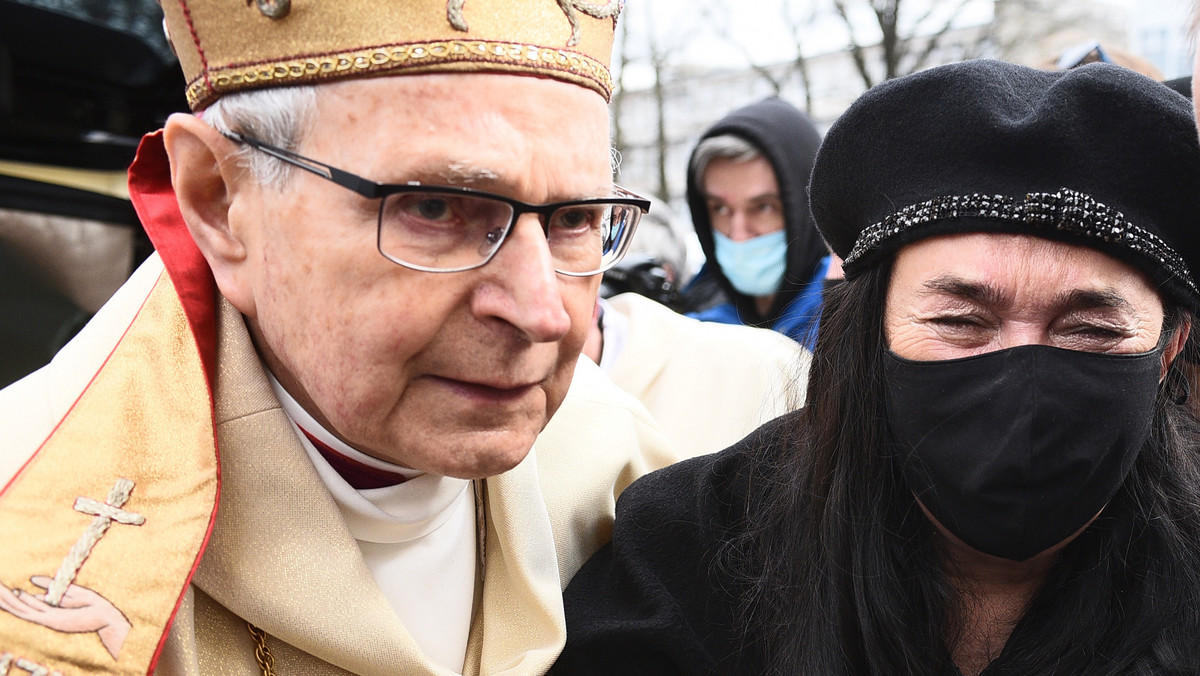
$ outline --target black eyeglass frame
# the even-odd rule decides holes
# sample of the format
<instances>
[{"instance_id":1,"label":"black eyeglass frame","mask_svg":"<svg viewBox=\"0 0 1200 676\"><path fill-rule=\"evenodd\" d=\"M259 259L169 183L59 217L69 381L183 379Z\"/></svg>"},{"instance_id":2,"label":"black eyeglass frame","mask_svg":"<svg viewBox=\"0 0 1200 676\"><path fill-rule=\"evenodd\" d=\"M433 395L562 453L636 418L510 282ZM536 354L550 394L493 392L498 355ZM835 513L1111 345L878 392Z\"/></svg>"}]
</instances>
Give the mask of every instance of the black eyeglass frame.
<instances>
[{"instance_id":1,"label":"black eyeglass frame","mask_svg":"<svg viewBox=\"0 0 1200 676\"><path fill-rule=\"evenodd\" d=\"M467 271L484 266L496 255L521 215L528 213L539 214L544 234L549 237L549 216L560 208L601 204L619 204L638 208L640 213L635 221L627 226L629 231L614 258L595 271L583 272L566 271L554 268L558 274L576 277L586 277L606 272L619 263L628 249L641 217L648 213L651 205L649 200L614 184L617 195L611 197L573 200L536 205L489 192L464 187L429 185L413 182L402 184L390 184L373 181L237 132L221 131L231 141L248 146L348 189L367 199L381 199L381 208L377 223L377 249L382 256L403 267L425 272L444 273ZM428 193L472 196L499 201L511 205L513 213L491 252L480 263L454 268L433 268L401 260L383 251L381 247L382 229L382 199L390 195L400 193Z\"/></svg>"}]
</instances>

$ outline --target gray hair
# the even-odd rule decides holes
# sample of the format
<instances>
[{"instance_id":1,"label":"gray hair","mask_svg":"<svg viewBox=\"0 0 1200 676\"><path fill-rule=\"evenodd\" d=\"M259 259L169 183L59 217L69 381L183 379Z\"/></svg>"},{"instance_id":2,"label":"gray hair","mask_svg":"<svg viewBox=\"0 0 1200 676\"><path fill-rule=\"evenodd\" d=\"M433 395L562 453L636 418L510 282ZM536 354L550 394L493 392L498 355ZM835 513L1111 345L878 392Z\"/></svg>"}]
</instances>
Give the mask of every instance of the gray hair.
<instances>
[{"instance_id":1,"label":"gray hair","mask_svg":"<svg viewBox=\"0 0 1200 676\"><path fill-rule=\"evenodd\" d=\"M762 151L757 147L742 137L731 134L723 134L704 139L697 146L693 153L690 165L690 171L694 181L698 184L702 183L703 175L711 162L718 159L731 160L735 162L746 162L763 156Z\"/></svg>"},{"instance_id":2,"label":"gray hair","mask_svg":"<svg viewBox=\"0 0 1200 676\"><path fill-rule=\"evenodd\" d=\"M235 92L224 95L203 111L202 119L215 129L222 132L240 132L271 145L294 151L308 131L308 126L315 114L317 94L316 85L302 85ZM288 186L293 166L242 144L239 149L239 160L259 184L279 190Z\"/></svg>"}]
</instances>

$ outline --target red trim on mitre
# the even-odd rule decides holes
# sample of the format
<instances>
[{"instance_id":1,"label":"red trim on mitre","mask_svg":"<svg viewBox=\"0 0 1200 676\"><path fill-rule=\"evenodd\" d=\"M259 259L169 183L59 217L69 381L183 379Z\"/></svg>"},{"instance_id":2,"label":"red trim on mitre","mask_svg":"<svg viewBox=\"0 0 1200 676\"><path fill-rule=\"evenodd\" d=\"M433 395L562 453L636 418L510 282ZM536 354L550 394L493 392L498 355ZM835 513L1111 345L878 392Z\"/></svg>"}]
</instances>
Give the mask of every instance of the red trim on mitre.
<instances>
[{"instance_id":1,"label":"red trim on mitre","mask_svg":"<svg viewBox=\"0 0 1200 676\"><path fill-rule=\"evenodd\" d=\"M159 254L175 288L195 340L211 391L215 386L216 362L216 329L217 299L215 282L209 266L192 239L181 214L172 184L169 162L161 129L143 137L134 161L130 168L128 185L131 201L145 230Z\"/></svg>"}]
</instances>

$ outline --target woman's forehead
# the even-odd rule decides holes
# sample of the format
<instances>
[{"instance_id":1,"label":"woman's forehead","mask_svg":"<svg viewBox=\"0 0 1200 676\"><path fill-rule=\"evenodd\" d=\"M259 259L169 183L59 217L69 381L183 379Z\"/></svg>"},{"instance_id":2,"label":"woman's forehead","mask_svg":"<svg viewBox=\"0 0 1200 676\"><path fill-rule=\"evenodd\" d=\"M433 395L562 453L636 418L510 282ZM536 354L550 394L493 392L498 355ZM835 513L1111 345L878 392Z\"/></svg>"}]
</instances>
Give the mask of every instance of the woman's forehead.
<instances>
[{"instance_id":1,"label":"woman's forehead","mask_svg":"<svg viewBox=\"0 0 1200 676\"><path fill-rule=\"evenodd\" d=\"M1126 262L1093 248L1022 234L1000 233L965 233L933 237L905 245L897 252L891 285L927 294L977 288L983 293L999 294L1018 300L1022 297L1055 297L1082 293L1114 295L1134 304L1161 304L1161 298L1146 275Z\"/></svg>"}]
</instances>

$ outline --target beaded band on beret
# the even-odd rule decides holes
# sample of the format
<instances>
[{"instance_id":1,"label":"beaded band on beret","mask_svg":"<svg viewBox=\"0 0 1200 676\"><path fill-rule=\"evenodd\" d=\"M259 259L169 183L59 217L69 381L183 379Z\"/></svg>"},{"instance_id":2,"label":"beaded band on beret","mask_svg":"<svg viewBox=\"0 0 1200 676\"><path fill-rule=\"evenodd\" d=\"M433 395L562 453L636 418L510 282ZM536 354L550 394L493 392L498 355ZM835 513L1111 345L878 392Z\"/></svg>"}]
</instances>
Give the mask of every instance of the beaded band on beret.
<instances>
[{"instance_id":1,"label":"beaded band on beret","mask_svg":"<svg viewBox=\"0 0 1200 676\"><path fill-rule=\"evenodd\" d=\"M320 0L162 0L166 29L187 80L187 97L193 110L203 109L223 94L236 91L389 74L412 74L442 72L503 72L551 77L592 89L608 100L613 92L609 66L615 24L625 0Z\"/></svg>"},{"instance_id":2,"label":"beaded band on beret","mask_svg":"<svg viewBox=\"0 0 1200 676\"><path fill-rule=\"evenodd\" d=\"M891 239L916 227L949 219L972 218L1020 223L1119 245L1166 269L1179 282L1183 284L1193 293L1198 292L1191 273L1183 259L1158 236L1129 222L1121 212L1097 201L1090 196L1068 188L1062 188L1054 192L1028 193L1021 202L1007 196L974 194L961 196L944 196L902 208L862 231L844 261L845 266L852 267L868 254L886 244Z\"/></svg>"},{"instance_id":3,"label":"beaded band on beret","mask_svg":"<svg viewBox=\"0 0 1200 676\"><path fill-rule=\"evenodd\" d=\"M844 259L845 278L852 279L894 258L901 248L924 238L975 232L1006 233L1044 238L1089 247L1129 264L1146 275L1161 297L1200 314L1200 226L1200 148L1192 103L1161 83L1119 66L1099 62L1060 72L1045 72L999 61L976 60L937 67L879 84L860 97L829 129L819 151L810 179L810 203L816 224L829 247Z\"/></svg>"}]
</instances>

